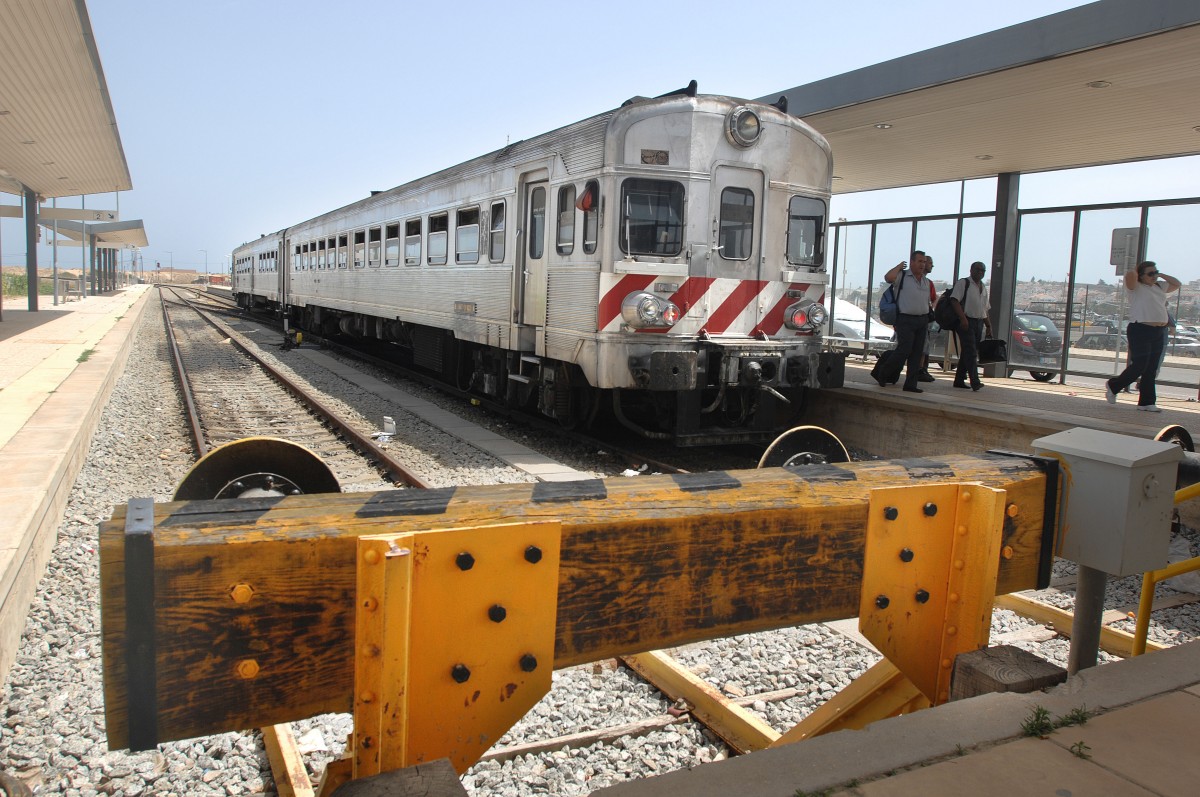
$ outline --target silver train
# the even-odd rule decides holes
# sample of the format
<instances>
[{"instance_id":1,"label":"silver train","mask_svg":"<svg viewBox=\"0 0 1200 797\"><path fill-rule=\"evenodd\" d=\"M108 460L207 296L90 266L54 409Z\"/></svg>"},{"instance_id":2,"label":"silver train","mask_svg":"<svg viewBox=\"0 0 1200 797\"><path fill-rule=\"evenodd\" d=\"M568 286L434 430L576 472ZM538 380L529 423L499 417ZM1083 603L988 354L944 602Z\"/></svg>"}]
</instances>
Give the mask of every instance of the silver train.
<instances>
[{"instance_id":1,"label":"silver train","mask_svg":"<svg viewBox=\"0 0 1200 797\"><path fill-rule=\"evenodd\" d=\"M467 389L517 405L528 405L570 427L589 422L603 411L646 437L674 440L678 445L766 441L798 419L807 389L842 385L843 358L822 349L825 240L832 171L831 149L821 135L786 111L786 100L770 105L697 93L694 84L658 98L636 98L614 109L348 205L242 246L233 252L233 290L243 307L272 309L297 329L388 341L402 359Z\"/></svg>"}]
</instances>

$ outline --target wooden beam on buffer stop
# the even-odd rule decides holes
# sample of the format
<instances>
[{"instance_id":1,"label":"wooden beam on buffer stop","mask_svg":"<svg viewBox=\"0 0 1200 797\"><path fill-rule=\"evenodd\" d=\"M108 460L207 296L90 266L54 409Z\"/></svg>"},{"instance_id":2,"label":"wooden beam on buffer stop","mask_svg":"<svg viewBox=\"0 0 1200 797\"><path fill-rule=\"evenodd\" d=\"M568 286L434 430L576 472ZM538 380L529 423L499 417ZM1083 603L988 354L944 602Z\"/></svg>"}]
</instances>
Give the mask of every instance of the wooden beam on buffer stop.
<instances>
[{"instance_id":1,"label":"wooden beam on buffer stop","mask_svg":"<svg viewBox=\"0 0 1200 797\"><path fill-rule=\"evenodd\" d=\"M888 530L880 501L916 518L916 530L961 514L954 499L931 490L965 489L1004 508L1003 523L990 529L997 550L992 579L972 575L979 599L1048 583L1055 503L1046 499L1058 475L1040 458L992 454L574 482L157 503L127 558L126 507L119 507L100 532L106 718L110 747L120 748L282 723L331 712L355 713L351 756L327 781L446 757L462 772L545 692L553 669L721 637L857 616L876 560L898 541L871 533L873 523ZM921 557L887 578L908 578L936 561L950 584L957 543L912 540ZM922 619L950 594L922 577L888 587L899 605L925 587L931 594ZM902 661L899 668L932 693L942 686L936 661L917 674ZM772 744L771 735L751 726L752 745ZM904 647L882 639L879 649L902 658ZM941 640L948 629L908 628ZM877 494L897 485L913 490L909 495ZM940 518L922 515L928 502L938 503ZM965 616L960 639L976 638ZM532 546L542 553L536 566L525 557ZM939 656L952 655L955 644L938 644ZM130 628L127 618L145 616L146 624Z\"/></svg>"}]
</instances>

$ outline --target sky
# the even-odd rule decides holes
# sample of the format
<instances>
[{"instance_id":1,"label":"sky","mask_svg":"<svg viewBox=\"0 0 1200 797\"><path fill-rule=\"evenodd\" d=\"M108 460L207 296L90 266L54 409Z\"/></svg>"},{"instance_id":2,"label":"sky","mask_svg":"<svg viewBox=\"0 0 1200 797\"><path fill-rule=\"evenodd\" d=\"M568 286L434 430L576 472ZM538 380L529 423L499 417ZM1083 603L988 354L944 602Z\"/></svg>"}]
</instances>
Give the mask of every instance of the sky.
<instances>
[{"instance_id":1,"label":"sky","mask_svg":"<svg viewBox=\"0 0 1200 797\"><path fill-rule=\"evenodd\" d=\"M270 0L188 3L171 0L92 0L87 4L134 187L130 192L88 196L87 208L120 209L121 219L143 219L150 245L143 252L147 267L226 271L230 252L241 243L487 152L618 106L632 95L659 95L697 80L702 93L756 97L1085 4L1074 0L1024 0L970 5L957 0L861 1L844 3L618 0L596 5L534 0L523 3ZM835 197L830 217L864 218L957 211L960 184ZM1029 175L1022 178L1022 205L1101 201L1118 189L1102 170L1077 170L1064 176ZM1196 188L1176 162L1127 166L1139 190L1110 200L1194 195ZM5 219L2 243L5 264L25 261L20 219ZM992 207L994 181L969 182L967 210ZM60 250L60 263L79 262L77 250ZM1200 172L1197 159L1186 159L1192 176ZM78 199L62 199L58 205L78 207ZM50 265L45 249L38 263Z\"/></svg>"}]
</instances>

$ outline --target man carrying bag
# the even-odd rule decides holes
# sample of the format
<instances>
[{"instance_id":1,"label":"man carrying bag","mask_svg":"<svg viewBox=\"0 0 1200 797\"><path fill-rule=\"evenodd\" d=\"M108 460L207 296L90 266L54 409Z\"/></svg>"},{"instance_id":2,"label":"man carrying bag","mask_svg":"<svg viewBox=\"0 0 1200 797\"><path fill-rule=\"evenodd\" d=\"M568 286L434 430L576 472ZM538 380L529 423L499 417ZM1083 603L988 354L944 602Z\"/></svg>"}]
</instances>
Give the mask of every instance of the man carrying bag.
<instances>
[{"instance_id":1,"label":"man carrying bag","mask_svg":"<svg viewBox=\"0 0 1200 797\"><path fill-rule=\"evenodd\" d=\"M895 284L903 271L905 276L896 291L898 314L894 327L897 342L895 348L883 354L871 372L872 376L881 387L898 381L900 373L907 366L903 391L919 393L924 392L918 385L922 364L926 334L931 315L931 299L933 289L926 275L925 253L921 250L914 250L911 257L911 266L905 271L906 262L902 261L886 273L885 282Z\"/></svg>"}]
</instances>

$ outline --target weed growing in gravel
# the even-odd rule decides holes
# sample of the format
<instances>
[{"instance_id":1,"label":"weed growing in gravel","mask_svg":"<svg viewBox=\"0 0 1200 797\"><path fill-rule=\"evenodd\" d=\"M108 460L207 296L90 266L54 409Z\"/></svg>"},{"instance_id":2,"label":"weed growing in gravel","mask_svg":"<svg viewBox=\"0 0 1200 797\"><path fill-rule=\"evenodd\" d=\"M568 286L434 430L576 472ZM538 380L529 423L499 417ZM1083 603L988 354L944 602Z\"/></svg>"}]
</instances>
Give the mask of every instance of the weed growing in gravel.
<instances>
[{"instance_id":1,"label":"weed growing in gravel","mask_svg":"<svg viewBox=\"0 0 1200 797\"><path fill-rule=\"evenodd\" d=\"M1075 709L1060 717L1055 724L1056 727L1065 727L1085 724L1091 715L1084 706Z\"/></svg>"},{"instance_id":2,"label":"weed growing in gravel","mask_svg":"<svg viewBox=\"0 0 1200 797\"><path fill-rule=\"evenodd\" d=\"M94 349L88 349L83 351L77 359L77 363L82 363L86 362L94 351Z\"/></svg>"},{"instance_id":3,"label":"weed growing in gravel","mask_svg":"<svg viewBox=\"0 0 1200 797\"><path fill-rule=\"evenodd\" d=\"M1090 759L1089 749L1091 748L1082 741L1074 743L1070 748L1070 750L1073 754L1082 759Z\"/></svg>"}]
</instances>

